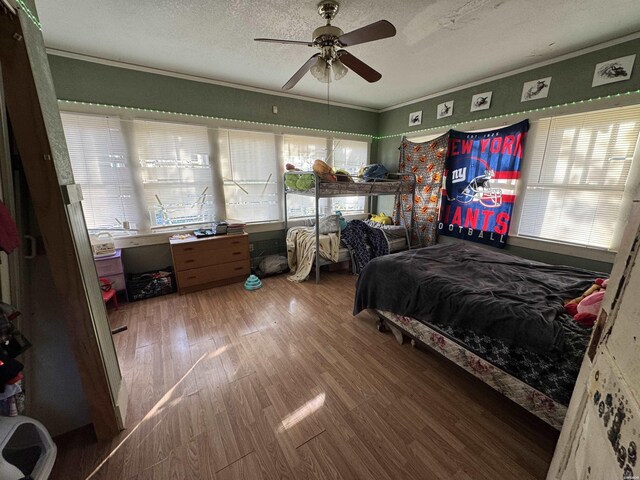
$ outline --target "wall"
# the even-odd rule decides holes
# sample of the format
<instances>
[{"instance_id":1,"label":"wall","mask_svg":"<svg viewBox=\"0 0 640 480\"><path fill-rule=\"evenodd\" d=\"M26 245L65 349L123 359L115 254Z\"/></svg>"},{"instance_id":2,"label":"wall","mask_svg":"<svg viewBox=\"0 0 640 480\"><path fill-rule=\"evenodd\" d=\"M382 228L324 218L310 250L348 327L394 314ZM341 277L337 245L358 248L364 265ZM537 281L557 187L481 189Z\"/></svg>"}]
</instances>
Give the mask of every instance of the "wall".
<instances>
[{"instance_id":1,"label":"wall","mask_svg":"<svg viewBox=\"0 0 640 480\"><path fill-rule=\"evenodd\" d=\"M479 120L487 117L514 113L532 109L551 106L640 89L640 54L636 59L636 63L630 80L591 88L595 64L608 60L640 52L640 39L630 41L531 70L417 102L381 113L378 133L381 137L393 135L393 137L375 141L377 154L376 161L384 164L393 171L397 171L398 161L398 148L402 134L410 134L433 127L441 127L444 131L459 123ZM552 76L548 98L520 103L523 82ZM490 109L473 113L469 112L472 95L492 90L493 95ZM452 116L437 120L436 115L437 104L454 99L454 112ZM421 126L408 127L409 113L423 110L423 117ZM515 123L520 118L526 118L532 116L526 114L512 119L507 118L493 121L494 125L499 122ZM640 95L633 95L633 103L640 103ZM468 129L469 125L459 125L458 129ZM549 110L544 116L553 115L553 110Z\"/></svg>"},{"instance_id":2,"label":"wall","mask_svg":"<svg viewBox=\"0 0 640 480\"><path fill-rule=\"evenodd\" d=\"M604 61L640 52L640 38L541 67L417 102L381 113L380 118L378 137L388 137L374 139L375 161L383 164L391 171L398 171L398 149L402 135L426 135L454 128L461 130L485 128L515 123L525 118L539 118L588 110L640 103L640 94L634 94L529 113L518 113L528 110L565 104L598 97L604 97L640 89L640 55L637 60L630 80L591 88L595 64ZM581 258L580 248L576 250L576 256L561 255L553 252L507 244L506 250L523 257L549 263L561 263L609 273L613 263ZM520 103L523 82L552 76L548 98ZM492 90L493 95L490 109L471 113L470 108L472 95ZM436 108L439 103L454 100L454 114L441 120L436 119ZM408 128L409 113L421 110L423 114L422 125ZM378 202L378 209L387 211L393 208L389 199ZM507 114L514 114L498 119L487 118Z\"/></svg>"},{"instance_id":3,"label":"wall","mask_svg":"<svg viewBox=\"0 0 640 480\"><path fill-rule=\"evenodd\" d=\"M59 99L124 106L210 116L240 120L375 135L378 127L378 113L370 111L334 106L327 108L326 104L267 94L168 76L93 63L49 54L49 59L57 95ZM272 114L273 105L278 106L278 114Z\"/></svg>"},{"instance_id":4,"label":"wall","mask_svg":"<svg viewBox=\"0 0 640 480\"><path fill-rule=\"evenodd\" d=\"M57 96L61 99L205 115L257 122L367 134L375 136L371 148L371 162L383 163L392 171L397 171L399 142L402 134L429 134L436 128L445 130L463 122L458 128L488 128L497 124L514 123L520 119L563 113L571 113L572 109L593 109L640 102L640 95L635 94L572 107L565 107L541 112L516 114L526 110L552 106L640 89L640 66L636 65L630 80L592 88L591 83L595 64L610 59L640 52L640 38L555 63L407 105L380 113L334 106L328 110L325 104L231 88L223 86L99 64L53 55L49 55ZM167 247L136 247L135 252L124 254L126 269L132 272L163 267L170 255ZM556 263L568 263L595 270L610 271L611 264L510 245L507 249L532 259ZM547 98L521 103L522 84L527 81L552 75L551 87ZM270 247L257 246L252 255L255 260L261 252L284 247L283 231L260 233L257 239ZM469 113L472 94L493 91L491 109L479 112ZM437 104L454 99L454 115L437 121L435 114ZM423 123L418 127L408 128L408 113L423 110ZM391 198L380 198L377 210L391 211ZM486 118L506 114L515 114L498 120ZM271 110L272 105L278 105L279 114L274 115Z\"/></svg>"}]
</instances>

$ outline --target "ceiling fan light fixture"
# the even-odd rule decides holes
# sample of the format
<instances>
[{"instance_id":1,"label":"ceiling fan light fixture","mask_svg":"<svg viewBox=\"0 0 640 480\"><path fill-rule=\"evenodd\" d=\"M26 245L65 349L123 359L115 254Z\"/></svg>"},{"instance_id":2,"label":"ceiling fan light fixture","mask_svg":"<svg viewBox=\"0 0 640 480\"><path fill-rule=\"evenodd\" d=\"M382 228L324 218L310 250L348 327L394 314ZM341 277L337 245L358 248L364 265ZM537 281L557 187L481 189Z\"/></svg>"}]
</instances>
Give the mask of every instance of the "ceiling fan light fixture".
<instances>
[{"instance_id":1,"label":"ceiling fan light fixture","mask_svg":"<svg viewBox=\"0 0 640 480\"><path fill-rule=\"evenodd\" d=\"M341 79L347 74L348 70L348 69L340 60L336 58L332 63L332 67L336 81Z\"/></svg>"},{"instance_id":2,"label":"ceiling fan light fixture","mask_svg":"<svg viewBox=\"0 0 640 480\"><path fill-rule=\"evenodd\" d=\"M331 83L330 67L327 61L321 57L318 57L315 63L310 70L311 74L318 80L323 83Z\"/></svg>"}]
</instances>

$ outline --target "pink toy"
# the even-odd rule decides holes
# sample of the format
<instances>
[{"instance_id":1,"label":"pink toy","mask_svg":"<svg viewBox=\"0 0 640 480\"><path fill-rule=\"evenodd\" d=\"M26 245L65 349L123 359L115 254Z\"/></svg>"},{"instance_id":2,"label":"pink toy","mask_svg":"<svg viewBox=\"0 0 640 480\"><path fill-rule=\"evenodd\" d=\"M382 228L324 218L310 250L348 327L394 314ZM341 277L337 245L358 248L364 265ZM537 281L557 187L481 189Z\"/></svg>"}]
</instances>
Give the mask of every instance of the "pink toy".
<instances>
[{"instance_id":1,"label":"pink toy","mask_svg":"<svg viewBox=\"0 0 640 480\"><path fill-rule=\"evenodd\" d=\"M577 313L573 314L575 321L585 326L589 327L593 326L600 310L605 293L605 290L608 284L608 280L597 279L595 283L601 287L599 290L587 296L579 302L576 309ZM571 309L567 309L568 313L572 314Z\"/></svg>"}]
</instances>

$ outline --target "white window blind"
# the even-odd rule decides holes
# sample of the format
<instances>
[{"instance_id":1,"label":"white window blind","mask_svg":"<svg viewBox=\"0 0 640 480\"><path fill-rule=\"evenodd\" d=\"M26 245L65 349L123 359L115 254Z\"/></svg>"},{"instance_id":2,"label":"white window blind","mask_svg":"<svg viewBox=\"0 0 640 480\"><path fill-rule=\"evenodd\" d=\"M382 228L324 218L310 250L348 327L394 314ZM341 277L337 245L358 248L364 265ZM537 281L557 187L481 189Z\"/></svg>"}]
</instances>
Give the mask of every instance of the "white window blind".
<instances>
[{"instance_id":1,"label":"white window blind","mask_svg":"<svg viewBox=\"0 0 640 480\"><path fill-rule=\"evenodd\" d=\"M285 164L290 163L304 171L311 171L315 159L326 160L327 156L327 139L320 137L292 135L284 135L284 156Z\"/></svg>"},{"instance_id":2,"label":"white window blind","mask_svg":"<svg viewBox=\"0 0 640 480\"><path fill-rule=\"evenodd\" d=\"M275 134L268 133L229 130L226 135L221 134L221 163L227 214L227 218L249 222L266 222L280 219L280 192L278 188L281 168L278 167L276 152Z\"/></svg>"},{"instance_id":3,"label":"white window blind","mask_svg":"<svg viewBox=\"0 0 640 480\"><path fill-rule=\"evenodd\" d=\"M640 107L635 106L552 118L539 121L536 127L536 134L531 136L526 147L527 182L518 229L518 235L614 250L615 231L625 188L634 188L627 183L640 131Z\"/></svg>"},{"instance_id":4,"label":"white window blind","mask_svg":"<svg viewBox=\"0 0 640 480\"><path fill-rule=\"evenodd\" d=\"M333 165L335 169L340 169L345 170L352 175L357 175L362 167L368 165L368 143L364 142L340 139L333 139ZM343 213L361 213L365 211L365 207L366 197L337 197L332 199L332 210L339 210Z\"/></svg>"},{"instance_id":5,"label":"white window blind","mask_svg":"<svg viewBox=\"0 0 640 480\"><path fill-rule=\"evenodd\" d=\"M141 120L134 120L134 126L136 146L144 192L144 201L148 211L151 227L191 224L209 222L215 218L212 199L214 194L209 156L210 150L207 128L203 126Z\"/></svg>"},{"instance_id":6,"label":"white window blind","mask_svg":"<svg viewBox=\"0 0 640 480\"><path fill-rule=\"evenodd\" d=\"M86 223L89 230L113 231L122 230L124 222L129 222L129 228L135 229L138 221L137 209L128 157L120 121L117 117L78 114L62 112L61 116L75 181L81 185L84 199L82 203Z\"/></svg>"},{"instance_id":7,"label":"white window blind","mask_svg":"<svg viewBox=\"0 0 640 480\"><path fill-rule=\"evenodd\" d=\"M318 159L326 161L327 157L327 139L322 137L303 136L295 135L284 135L283 160L284 164L290 163L303 171L307 171L311 172L314 161ZM298 195L287 195L287 202L288 218L310 217L315 215L315 198ZM331 213L331 203L329 199L321 199L319 203L319 211L320 215L325 215Z\"/></svg>"}]
</instances>

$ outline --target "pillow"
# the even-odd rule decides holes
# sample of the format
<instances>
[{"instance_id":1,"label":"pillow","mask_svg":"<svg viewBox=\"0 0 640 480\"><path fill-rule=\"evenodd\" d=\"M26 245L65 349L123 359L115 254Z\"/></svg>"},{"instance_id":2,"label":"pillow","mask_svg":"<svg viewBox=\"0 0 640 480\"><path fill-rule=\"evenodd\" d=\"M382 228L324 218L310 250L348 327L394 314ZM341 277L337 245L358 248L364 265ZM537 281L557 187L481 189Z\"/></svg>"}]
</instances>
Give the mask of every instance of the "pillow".
<instances>
[{"instance_id":1,"label":"pillow","mask_svg":"<svg viewBox=\"0 0 640 480\"><path fill-rule=\"evenodd\" d=\"M334 233L340 231L339 215L327 215L319 219L319 233L322 234Z\"/></svg>"}]
</instances>

